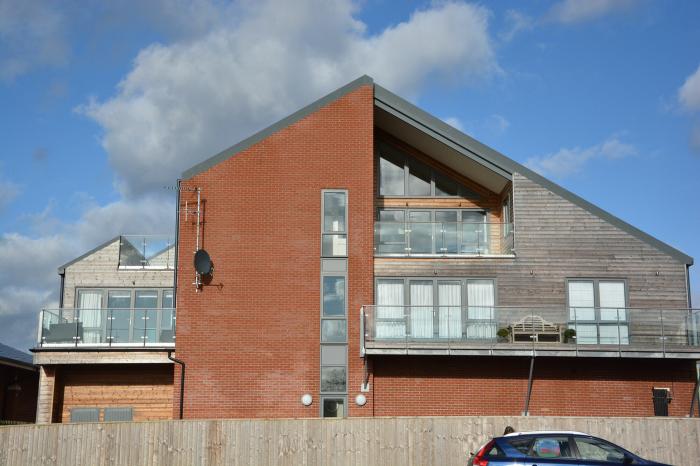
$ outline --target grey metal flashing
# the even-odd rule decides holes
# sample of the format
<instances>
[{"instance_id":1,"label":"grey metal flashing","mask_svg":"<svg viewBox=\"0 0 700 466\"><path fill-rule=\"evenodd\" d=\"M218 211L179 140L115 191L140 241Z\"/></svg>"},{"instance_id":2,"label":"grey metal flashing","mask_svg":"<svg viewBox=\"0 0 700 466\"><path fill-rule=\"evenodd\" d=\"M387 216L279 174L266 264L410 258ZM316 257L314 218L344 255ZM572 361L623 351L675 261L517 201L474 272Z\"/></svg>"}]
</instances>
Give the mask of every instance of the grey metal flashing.
<instances>
[{"instance_id":1,"label":"grey metal flashing","mask_svg":"<svg viewBox=\"0 0 700 466\"><path fill-rule=\"evenodd\" d=\"M117 236L101 244L87 252L72 260L58 267L58 271L59 275L64 273L66 268L71 265L102 249L107 246L118 240L122 236Z\"/></svg>"},{"instance_id":2,"label":"grey metal flashing","mask_svg":"<svg viewBox=\"0 0 700 466\"><path fill-rule=\"evenodd\" d=\"M511 177L514 173L518 173L565 199L606 221L646 243L669 255L682 263L689 265L693 265L693 258L635 227L567 190L530 169L472 138L382 87L375 84L374 89L375 105L419 129L473 160L489 168L506 177Z\"/></svg>"},{"instance_id":3,"label":"grey metal flashing","mask_svg":"<svg viewBox=\"0 0 700 466\"><path fill-rule=\"evenodd\" d=\"M321 98L238 143L226 149L210 158L205 160L183 172L182 179L188 179L207 170L212 167L259 142L276 132L300 120L332 102L364 85L373 85L373 79L366 75L364 75L359 78Z\"/></svg>"}]
</instances>

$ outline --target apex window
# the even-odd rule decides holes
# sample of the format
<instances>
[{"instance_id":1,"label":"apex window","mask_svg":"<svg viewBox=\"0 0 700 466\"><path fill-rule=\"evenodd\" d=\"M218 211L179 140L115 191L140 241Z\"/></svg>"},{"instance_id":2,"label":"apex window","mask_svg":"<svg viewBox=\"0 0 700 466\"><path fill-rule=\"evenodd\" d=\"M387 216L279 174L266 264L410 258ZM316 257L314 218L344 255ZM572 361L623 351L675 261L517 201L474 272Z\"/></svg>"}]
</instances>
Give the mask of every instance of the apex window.
<instances>
[{"instance_id":1,"label":"apex window","mask_svg":"<svg viewBox=\"0 0 700 466\"><path fill-rule=\"evenodd\" d=\"M380 196L417 197L461 197L469 199L478 199L479 195L431 167L418 161L399 150L385 143L381 143L379 147L378 168L378 191Z\"/></svg>"}]
</instances>

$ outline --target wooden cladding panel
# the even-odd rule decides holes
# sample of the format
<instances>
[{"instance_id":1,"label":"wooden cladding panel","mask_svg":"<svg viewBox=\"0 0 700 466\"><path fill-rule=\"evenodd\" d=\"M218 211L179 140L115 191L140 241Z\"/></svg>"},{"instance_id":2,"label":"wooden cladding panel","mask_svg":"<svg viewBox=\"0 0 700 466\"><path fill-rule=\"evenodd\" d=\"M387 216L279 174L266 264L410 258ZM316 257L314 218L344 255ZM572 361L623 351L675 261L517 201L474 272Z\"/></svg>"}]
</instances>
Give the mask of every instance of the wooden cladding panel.
<instances>
[{"instance_id":1,"label":"wooden cladding panel","mask_svg":"<svg viewBox=\"0 0 700 466\"><path fill-rule=\"evenodd\" d=\"M60 422L70 422L70 409L81 407L91 408L120 407L133 407L133 421L172 419L173 408L173 365L162 365L150 364L146 365L72 366L64 366L59 369L61 374L60 381L62 393L62 401ZM102 411L99 420L103 419Z\"/></svg>"},{"instance_id":2,"label":"wooden cladding panel","mask_svg":"<svg viewBox=\"0 0 700 466\"><path fill-rule=\"evenodd\" d=\"M375 258L375 276L433 276L492 277L497 279L497 299L499 305L525 307L543 305L566 306L566 278L608 278L625 279L628 287L629 306L643 308L685 308L687 304L685 265L650 245L570 202L523 176L515 174L514 185L515 258L425 259L408 258L404 259Z\"/></svg>"}]
</instances>

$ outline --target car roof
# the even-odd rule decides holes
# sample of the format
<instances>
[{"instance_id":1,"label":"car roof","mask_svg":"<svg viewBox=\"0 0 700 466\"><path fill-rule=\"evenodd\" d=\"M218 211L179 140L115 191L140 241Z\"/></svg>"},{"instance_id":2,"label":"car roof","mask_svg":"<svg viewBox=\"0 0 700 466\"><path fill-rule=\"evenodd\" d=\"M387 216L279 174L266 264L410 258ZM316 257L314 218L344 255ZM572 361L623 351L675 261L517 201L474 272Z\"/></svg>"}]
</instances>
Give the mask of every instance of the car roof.
<instances>
[{"instance_id":1,"label":"car roof","mask_svg":"<svg viewBox=\"0 0 700 466\"><path fill-rule=\"evenodd\" d=\"M524 435L562 435L560 434L569 435L576 435L591 436L593 435L581 432L573 431L528 431L524 432L515 432L504 435L503 437L514 437Z\"/></svg>"}]
</instances>

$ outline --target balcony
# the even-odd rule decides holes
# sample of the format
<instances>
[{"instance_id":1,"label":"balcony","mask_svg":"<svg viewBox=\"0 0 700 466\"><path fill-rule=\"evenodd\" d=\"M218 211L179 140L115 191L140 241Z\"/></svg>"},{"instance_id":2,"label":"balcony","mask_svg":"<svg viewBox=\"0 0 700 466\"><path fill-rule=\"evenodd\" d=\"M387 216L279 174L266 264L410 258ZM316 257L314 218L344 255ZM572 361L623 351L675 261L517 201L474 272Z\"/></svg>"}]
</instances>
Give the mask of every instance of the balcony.
<instances>
[{"instance_id":1,"label":"balcony","mask_svg":"<svg viewBox=\"0 0 700 466\"><path fill-rule=\"evenodd\" d=\"M119 260L118 267L121 269L143 269L170 270L174 269L175 250L174 245L174 241L172 237L157 235L125 235L120 237L119 252Z\"/></svg>"},{"instance_id":2,"label":"balcony","mask_svg":"<svg viewBox=\"0 0 700 466\"><path fill-rule=\"evenodd\" d=\"M460 306L416 306L368 305L361 308L361 354L395 354L529 356L667 357L700 358L700 309L571 308L545 307L528 309L507 307Z\"/></svg>"},{"instance_id":3,"label":"balcony","mask_svg":"<svg viewBox=\"0 0 700 466\"><path fill-rule=\"evenodd\" d=\"M508 255L513 254L513 229L511 223L486 223L406 222L376 221L374 229L375 239L374 256L383 257L458 257Z\"/></svg>"},{"instance_id":4,"label":"balcony","mask_svg":"<svg viewBox=\"0 0 700 466\"><path fill-rule=\"evenodd\" d=\"M45 309L40 312L38 348L131 348L154 347L174 347L175 339L176 312L174 308L126 309L64 309Z\"/></svg>"}]
</instances>

